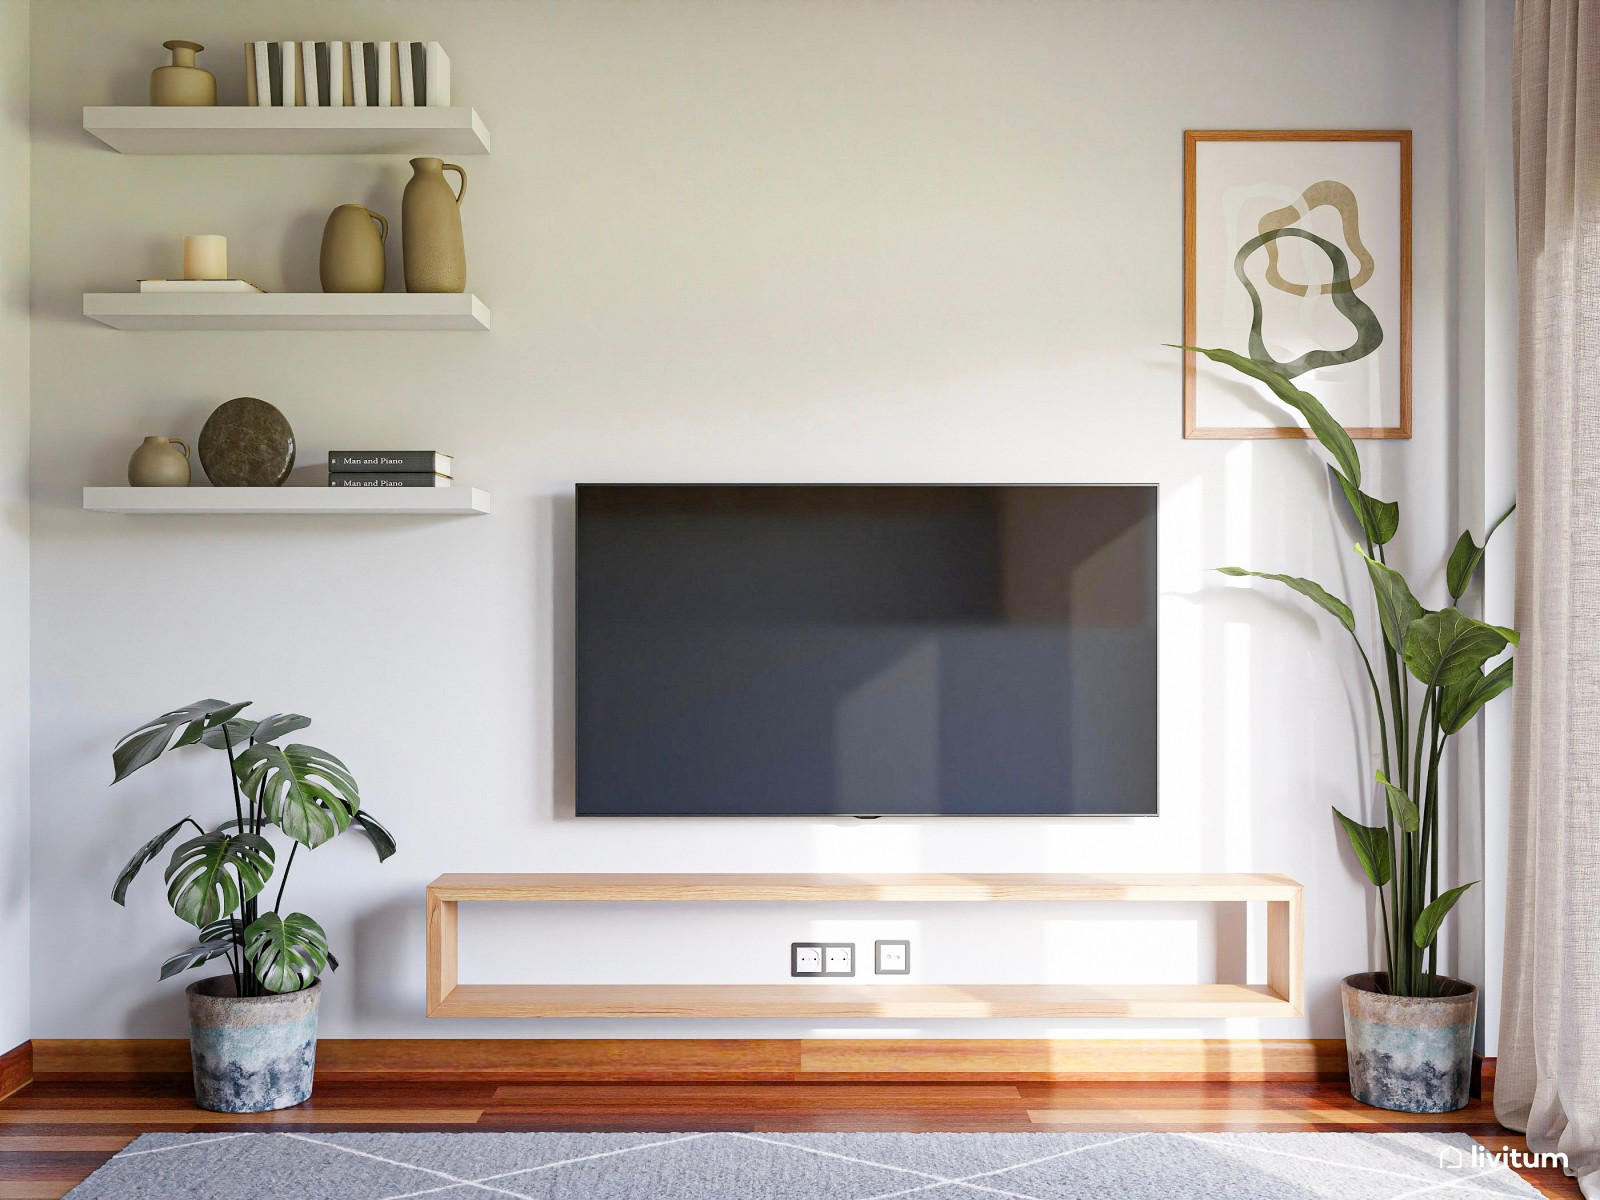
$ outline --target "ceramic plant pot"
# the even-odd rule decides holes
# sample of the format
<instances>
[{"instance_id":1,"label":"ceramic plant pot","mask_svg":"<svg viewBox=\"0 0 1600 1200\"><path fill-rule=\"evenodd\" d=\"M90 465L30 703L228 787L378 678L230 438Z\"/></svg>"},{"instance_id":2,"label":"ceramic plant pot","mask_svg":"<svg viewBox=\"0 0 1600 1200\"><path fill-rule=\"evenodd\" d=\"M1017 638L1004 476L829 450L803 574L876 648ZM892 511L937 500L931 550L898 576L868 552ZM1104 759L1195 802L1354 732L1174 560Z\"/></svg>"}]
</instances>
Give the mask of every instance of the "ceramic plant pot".
<instances>
[{"instance_id":1,"label":"ceramic plant pot","mask_svg":"<svg viewBox=\"0 0 1600 1200\"><path fill-rule=\"evenodd\" d=\"M385 247L389 225L384 217L358 204L344 204L335 209L326 222L321 246L320 278L323 291L329 293L376 293L384 291L386 283Z\"/></svg>"},{"instance_id":2,"label":"ceramic plant pot","mask_svg":"<svg viewBox=\"0 0 1600 1200\"><path fill-rule=\"evenodd\" d=\"M205 48L200 44L181 40L171 40L162 44L173 53L172 64L155 69L151 74L150 103L155 106L216 106L216 80L212 74L196 65L196 54Z\"/></svg>"},{"instance_id":3,"label":"ceramic plant pot","mask_svg":"<svg viewBox=\"0 0 1600 1200\"><path fill-rule=\"evenodd\" d=\"M190 447L181 439L147 435L131 457L128 466L128 482L137 487L186 487L190 481Z\"/></svg>"},{"instance_id":4,"label":"ceramic plant pot","mask_svg":"<svg viewBox=\"0 0 1600 1200\"><path fill-rule=\"evenodd\" d=\"M405 283L407 292L440 293L460 293L466 290L466 262L459 206L464 197L467 181L464 169L436 158L417 158L410 161L415 173L404 189L402 207L402 242ZM453 192L442 172L454 171L461 177L460 193Z\"/></svg>"},{"instance_id":5,"label":"ceramic plant pot","mask_svg":"<svg viewBox=\"0 0 1600 1200\"><path fill-rule=\"evenodd\" d=\"M232 977L222 976L194 983L186 989L196 1103L202 1109L219 1112L244 1113L277 1110L302 1103L312 1095L321 982L295 993L246 998L236 997Z\"/></svg>"},{"instance_id":6,"label":"ceramic plant pot","mask_svg":"<svg viewBox=\"0 0 1600 1200\"><path fill-rule=\"evenodd\" d=\"M1452 1112L1469 1103L1474 1031L1478 999L1478 989L1464 981L1441 977L1442 997L1409 997L1386 995L1378 989L1386 977L1381 973L1359 973L1345 978L1341 986L1352 1096L1359 1101L1383 1109L1415 1113Z\"/></svg>"}]
</instances>

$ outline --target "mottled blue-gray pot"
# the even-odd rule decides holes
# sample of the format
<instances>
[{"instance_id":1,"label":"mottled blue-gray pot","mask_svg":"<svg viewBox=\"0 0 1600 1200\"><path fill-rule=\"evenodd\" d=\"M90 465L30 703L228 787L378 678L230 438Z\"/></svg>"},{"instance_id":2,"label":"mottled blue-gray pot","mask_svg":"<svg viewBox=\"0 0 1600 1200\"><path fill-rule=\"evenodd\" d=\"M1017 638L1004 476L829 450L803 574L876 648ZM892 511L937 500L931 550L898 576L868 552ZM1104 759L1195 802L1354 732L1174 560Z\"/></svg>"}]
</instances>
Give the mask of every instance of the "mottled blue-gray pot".
<instances>
[{"instance_id":1,"label":"mottled blue-gray pot","mask_svg":"<svg viewBox=\"0 0 1600 1200\"><path fill-rule=\"evenodd\" d=\"M1415 1113L1451 1112L1469 1104L1474 1030L1478 997L1477 988L1463 981L1441 976L1441 997L1409 997L1388 995L1378 989L1387 977L1380 973L1357 973L1342 980L1342 991L1351 1091L1356 1100L1383 1109Z\"/></svg>"},{"instance_id":2,"label":"mottled blue-gray pot","mask_svg":"<svg viewBox=\"0 0 1600 1200\"><path fill-rule=\"evenodd\" d=\"M293 994L237 998L231 977L224 976L193 983L187 989L194 1085L198 1107L211 1111L244 1113L277 1110L302 1103L312 1095L320 982Z\"/></svg>"}]
</instances>

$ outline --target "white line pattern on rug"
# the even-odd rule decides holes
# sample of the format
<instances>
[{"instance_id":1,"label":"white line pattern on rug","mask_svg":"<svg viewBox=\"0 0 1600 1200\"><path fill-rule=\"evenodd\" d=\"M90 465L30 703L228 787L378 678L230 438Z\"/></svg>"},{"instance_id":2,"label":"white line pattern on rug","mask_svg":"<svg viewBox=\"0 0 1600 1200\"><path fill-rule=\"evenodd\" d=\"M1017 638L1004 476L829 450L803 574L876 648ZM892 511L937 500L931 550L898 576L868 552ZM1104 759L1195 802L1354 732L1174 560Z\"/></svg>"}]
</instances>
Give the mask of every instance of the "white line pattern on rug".
<instances>
[{"instance_id":1,"label":"white line pattern on rug","mask_svg":"<svg viewBox=\"0 0 1600 1200\"><path fill-rule=\"evenodd\" d=\"M930 1172L878 1162L792 1142L768 1138L744 1132L730 1131L725 1136L744 1139L853 1163L857 1165L869 1166L914 1175L933 1182L930 1186L957 1184L957 1179L938 1175ZM973 1190L993 1193L1009 1197L1013 1200L1041 1200L1027 1194L972 1184L963 1184Z\"/></svg>"},{"instance_id":2,"label":"white line pattern on rug","mask_svg":"<svg viewBox=\"0 0 1600 1200\"><path fill-rule=\"evenodd\" d=\"M285 1132L278 1135L340 1151L393 1166L430 1175L450 1181L449 1186L473 1186L502 1195L515 1197L519 1200L528 1200L525 1196L502 1189L490 1187L471 1180L460 1178L438 1170L398 1161L364 1151L324 1141L299 1133ZM449 1190L441 1188L436 1190Z\"/></svg>"},{"instance_id":3,"label":"white line pattern on rug","mask_svg":"<svg viewBox=\"0 0 1600 1200\"><path fill-rule=\"evenodd\" d=\"M1252 1143L1217 1140L1216 1135L1189 1133L1175 1135L1188 1139L1264 1154L1324 1165L1386 1175L1391 1177L1421 1182L1425 1180L1426 1176L1385 1168L1374 1167L1340 1160L1332 1160L1281 1150L1271 1149ZM1505 1197L1512 1194L1503 1190L1473 1187L1464 1180L1459 1183L1441 1184L1437 1186L1449 1186L1483 1195ZM1476 1174L1467 1179L1480 1177ZM1400 1200L1395 1196L1389 1200Z\"/></svg>"},{"instance_id":4,"label":"white line pattern on rug","mask_svg":"<svg viewBox=\"0 0 1600 1200\"><path fill-rule=\"evenodd\" d=\"M971 1187L970 1180L996 1175L1070 1156L1089 1150L1149 1136L1148 1132L1140 1132L1115 1137L1105 1140L1071 1148L1038 1158L953 1179L947 1182ZM862 1200L886 1200L914 1194L941 1185L930 1183L901 1191L879 1194Z\"/></svg>"},{"instance_id":5,"label":"white line pattern on rug","mask_svg":"<svg viewBox=\"0 0 1600 1200\"><path fill-rule=\"evenodd\" d=\"M188 1148L199 1145L208 1145L243 1137L262 1136L251 1132L244 1132L201 1137L192 1141L142 1150L124 1150L113 1156L113 1160L161 1153Z\"/></svg>"}]
</instances>

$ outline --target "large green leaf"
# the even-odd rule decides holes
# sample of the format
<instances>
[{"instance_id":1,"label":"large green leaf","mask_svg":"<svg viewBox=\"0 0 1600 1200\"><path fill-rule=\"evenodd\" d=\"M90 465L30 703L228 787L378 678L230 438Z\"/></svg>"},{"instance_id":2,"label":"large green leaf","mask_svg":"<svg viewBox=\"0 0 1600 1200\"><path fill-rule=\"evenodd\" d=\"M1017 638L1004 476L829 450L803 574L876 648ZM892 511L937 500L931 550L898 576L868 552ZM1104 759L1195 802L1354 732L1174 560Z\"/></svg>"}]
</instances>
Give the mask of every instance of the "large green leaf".
<instances>
[{"instance_id":1,"label":"large green leaf","mask_svg":"<svg viewBox=\"0 0 1600 1200\"><path fill-rule=\"evenodd\" d=\"M175 850L165 875L168 886L168 899L178 917L200 928L234 913L246 901L260 893L274 869L273 847L263 838L254 834L214 832L189 840Z\"/></svg>"},{"instance_id":2,"label":"large green leaf","mask_svg":"<svg viewBox=\"0 0 1600 1200\"><path fill-rule=\"evenodd\" d=\"M1416 833L1420 823L1420 816L1417 805L1404 790L1392 784L1380 769L1376 774L1377 781L1383 786L1389 808L1396 822L1405 832Z\"/></svg>"},{"instance_id":3,"label":"large green leaf","mask_svg":"<svg viewBox=\"0 0 1600 1200\"><path fill-rule=\"evenodd\" d=\"M1396 650L1402 650L1405 630L1414 621L1421 617L1425 611L1415 598L1403 576L1397 571L1373 559L1357 545L1356 549L1366 563L1373 588L1381 625L1386 641Z\"/></svg>"},{"instance_id":4,"label":"large green leaf","mask_svg":"<svg viewBox=\"0 0 1600 1200\"><path fill-rule=\"evenodd\" d=\"M1445 917L1464 893L1475 884L1476 881L1446 891L1426 907L1417 919L1413 933L1413 939L1416 946L1422 949L1426 949L1433 944Z\"/></svg>"},{"instance_id":5,"label":"large green leaf","mask_svg":"<svg viewBox=\"0 0 1600 1200\"><path fill-rule=\"evenodd\" d=\"M1478 546L1473 539L1470 530L1463 531L1448 561L1446 573L1447 583L1452 600L1458 600L1467 590L1484 556L1487 546L1495 531L1516 510L1514 502L1487 530L1483 546Z\"/></svg>"},{"instance_id":6,"label":"large green leaf","mask_svg":"<svg viewBox=\"0 0 1600 1200\"><path fill-rule=\"evenodd\" d=\"M228 917L205 926L200 932L198 942L171 956L162 963L160 978L165 979L226 954L241 943L243 930L236 918Z\"/></svg>"},{"instance_id":7,"label":"large green leaf","mask_svg":"<svg viewBox=\"0 0 1600 1200\"><path fill-rule=\"evenodd\" d=\"M1388 883L1392 875L1392 863L1389 837L1386 828L1360 825L1334 807L1333 812L1344 830L1368 879L1376 886L1382 887Z\"/></svg>"},{"instance_id":8,"label":"large green leaf","mask_svg":"<svg viewBox=\"0 0 1600 1200\"><path fill-rule=\"evenodd\" d=\"M1471 682L1480 672L1485 663L1506 649L1508 641L1502 630L1469 617L1452 607L1423 615L1405 627L1402 648L1404 660L1414 676L1425 684L1446 688Z\"/></svg>"},{"instance_id":9,"label":"large green leaf","mask_svg":"<svg viewBox=\"0 0 1600 1200\"><path fill-rule=\"evenodd\" d=\"M1315 582L1308 579L1281 574L1259 572L1231 566L1216 568L1219 573L1235 577L1255 577L1280 582L1302 595L1310 599L1336 618L1350 633L1355 634L1355 624L1353 613L1348 604L1328 592Z\"/></svg>"},{"instance_id":10,"label":"large green leaf","mask_svg":"<svg viewBox=\"0 0 1600 1200\"><path fill-rule=\"evenodd\" d=\"M1375 545L1386 544L1396 535L1399 522L1399 507L1396 502L1379 500L1364 493L1330 463L1328 470L1338 484L1368 540Z\"/></svg>"},{"instance_id":11,"label":"large green leaf","mask_svg":"<svg viewBox=\"0 0 1600 1200\"><path fill-rule=\"evenodd\" d=\"M256 728L257 722L251 719L237 718L215 725L205 730L199 739L201 744L214 749L227 749L230 743L235 750L241 750L249 744L249 740Z\"/></svg>"},{"instance_id":12,"label":"large green leaf","mask_svg":"<svg viewBox=\"0 0 1600 1200\"><path fill-rule=\"evenodd\" d=\"M199 740L207 729L231 719L251 702L235 704L208 698L174 710L145 723L120 739L113 751L114 782L119 781L158 758L165 750L191 744Z\"/></svg>"},{"instance_id":13,"label":"large green leaf","mask_svg":"<svg viewBox=\"0 0 1600 1200\"><path fill-rule=\"evenodd\" d=\"M1438 704L1441 727L1446 734L1454 734L1464 728L1487 702L1512 686L1513 660L1508 658L1486 674L1481 671L1464 682L1441 688Z\"/></svg>"},{"instance_id":14,"label":"large green leaf","mask_svg":"<svg viewBox=\"0 0 1600 1200\"><path fill-rule=\"evenodd\" d=\"M236 773L247 792L261 804L265 817L293 839L309 848L315 848L346 830L361 806L358 785L341 760L317 748L294 743L282 749L274 745L258 743L236 759Z\"/></svg>"},{"instance_id":15,"label":"large green leaf","mask_svg":"<svg viewBox=\"0 0 1600 1200\"><path fill-rule=\"evenodd\" d=\"M247 958L256 977L267 991L274 993L296 992L310 986L330 964L327 939L320 925L307 915L296 912L284 918L274 911L261 916L245 930L244 937Z\"/></svg>"},{"instance_id":16,"label":"large green leaf","mask_svg":"<svg viewBox=\"0 0 1600 1200\"><path fill-rule=\"evenodd\" d=\"M259 743L275 742L288 733L309 727L311 719L302 715L293 713L271 715L261 721L253 733L254 740Z\"/></svg>"},{"instance_id":17,"label":"large green leaf","mask_svg":"<svg viewBox=\"0 0 1600 1200\"><path fill-rule=\"evenodd\" d=\"M1267 385L1277 398L1292 407L1304 417L1313 434L1334 459L1341 472L1357 487L1361 481L1361 467L1354 444L1345 430L1327 411L1316 398L1296 387L1288 377L1245 356L1229 350L1185 346L1177 348L1193 351Z\"/></svg>"},{"instance_id":18,"label":"large green leaf","mask_svg":"<svg viewBox=\"0 0 1600 1200\"><path fill-rule=\"evenodd\" d=\"M372 844L381 862L396 853L397 846L392 834L364 809L355 814L351 822Z\"/></svg>"},{"instance_id":19,"label":"large green leaf","mask_svg":"<svg viewBox=\"0 0 1600 1200\"><path fill-rule=\"evenodd\" d=\"M155 836L137 850L118 875L113 888L112 899L119 904L125 904L126 891L143 866L153 859L171 840L185 824L195 824L191 818L186 817Z\"/></svg>"}]
</instances>

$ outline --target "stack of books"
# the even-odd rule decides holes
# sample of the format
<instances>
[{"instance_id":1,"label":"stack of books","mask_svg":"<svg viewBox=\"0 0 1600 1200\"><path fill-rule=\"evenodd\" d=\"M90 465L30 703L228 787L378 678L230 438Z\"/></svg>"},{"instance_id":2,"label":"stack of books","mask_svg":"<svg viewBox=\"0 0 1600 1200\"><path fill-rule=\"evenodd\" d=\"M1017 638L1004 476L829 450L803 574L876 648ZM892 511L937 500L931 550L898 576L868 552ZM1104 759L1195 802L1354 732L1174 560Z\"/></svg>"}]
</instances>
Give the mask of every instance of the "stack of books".
<instances>
[{"instance_id":1,"label":"stack of books","mask_svg":"<svg viewBox=\"0 0 1600 1200\"><path fill-rule=\"evenodd\" d=\"M447 487L452 485L453 457L434 451L329 451L329 487Z\"/></svg>"},{"instance_id":2,"label":"stack of books","mask_svg":"<svg viewBox=\"0 0 1600 1200\"><path fill-rule=\"evenodd\" d=\"M252 106L295 107L384 107L417 106L447 107L451 104L450 61L438 42L413 41L258 41L245 44L247 103Z\"/></svg>"}]
</instances>

